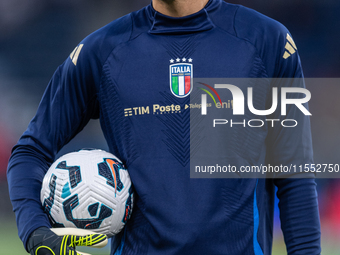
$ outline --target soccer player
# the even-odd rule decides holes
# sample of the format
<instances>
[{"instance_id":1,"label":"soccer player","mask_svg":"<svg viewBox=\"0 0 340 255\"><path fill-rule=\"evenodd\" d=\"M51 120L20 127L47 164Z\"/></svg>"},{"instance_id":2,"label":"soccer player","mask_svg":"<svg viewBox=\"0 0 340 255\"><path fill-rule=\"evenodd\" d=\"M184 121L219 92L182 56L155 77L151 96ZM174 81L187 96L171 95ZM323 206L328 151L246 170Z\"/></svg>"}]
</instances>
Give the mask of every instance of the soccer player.
<instances>
[{"instance_id":1,"label":"soccer player","mask_svg":"<svg viewBox=\"0 0 340 255\"><path fill-rule=\"evenodd\" d=\"M35 116L13 150L8 169L10 195L16 217L20 237L29 253L39 254L44 246L48 254L70 254L77 243L63 242L70 237L57 238L49 229L51 225L41 206L40 197L41 183L45 173L60 149L82 130L89 120L99 118L110 151L122 160L129 171L135 190L134 211L123 231L112 239L111 254L203 254L254 255L271 254L275 185L279 201L281 223L288 254L320 254L320 229L315 179L295 179L291 178L271 179L190 179L190 116L184 107L190 103L190 92L194 90L191 78L220 78L229 77L252 78L303 78L302 70L296 46L290 34L283 25L251 9L217 0L153 0L149 6L114 21L85 38L56 71L48 86ZM261 135L244 132L231 134L221 132L220 142L226 144L226 158L238 168L244 165L295 165L313 163L310 128L308 116L299 117L299 125L291 130L278 125L261 129ZM266 99L268 95L270 90L264 88L262 97ZM157 114L157 110L167 111L165 106L169 106L167 114ZM294 115L294 106L287 113L287 117Z\"/></svg>"}]
</instances>

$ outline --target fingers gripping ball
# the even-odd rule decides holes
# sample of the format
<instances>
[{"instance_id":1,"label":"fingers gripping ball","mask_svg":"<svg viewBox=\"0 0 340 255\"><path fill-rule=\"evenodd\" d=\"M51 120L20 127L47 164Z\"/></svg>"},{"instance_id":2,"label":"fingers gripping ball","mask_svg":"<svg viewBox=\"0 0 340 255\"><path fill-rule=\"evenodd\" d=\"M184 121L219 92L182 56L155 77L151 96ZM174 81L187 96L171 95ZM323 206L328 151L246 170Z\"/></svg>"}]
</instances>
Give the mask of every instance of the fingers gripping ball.
<instances>
[{"instance_id":1,"label":"fingers gripping ball","mask_svg":"<svg viewBox=\"0 0 340 255\"><path fill-rule=\"evenodd\" d=\"M77 232L72 229L67 228L60 232L56 231L56 233L45 227L41 227L34 231L31 235L28 241L27 248L31 255L76 255L81 254L76 251L76 246L83 246L96 247L100 248L105 246L107 243L107 238L105 235L96 233L91 231L81 232Z\"/></svg>"},{"instance_id":2,"label":"fingers gripping ball","mask_svg":"<svg viewBox=\"0 0 340 255\"><path fill-rule=\"evenodd\" d=\"M101 150L82 150L66 154L55 161L49 169L44 178L41 193L41 200L44 210L47 214L53 227L66 227L91 230L98 233L104 234L110 237L120 232L131 215L133 204L133 193L132 184L127 170L121 161L112 154Z\"/></svg>"}]
</instances>

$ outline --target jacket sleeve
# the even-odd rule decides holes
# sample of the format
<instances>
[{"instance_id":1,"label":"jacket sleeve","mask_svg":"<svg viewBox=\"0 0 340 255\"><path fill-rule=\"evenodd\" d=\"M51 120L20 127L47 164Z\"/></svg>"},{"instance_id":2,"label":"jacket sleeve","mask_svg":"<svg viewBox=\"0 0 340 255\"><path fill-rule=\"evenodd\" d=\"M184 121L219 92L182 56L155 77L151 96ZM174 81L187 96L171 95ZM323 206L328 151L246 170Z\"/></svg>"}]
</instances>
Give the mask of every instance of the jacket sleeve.
<instances>
[{"instance_id":1,"label":"jacket sleeve","mask_svg":"<svg viewBox=\"0 0 340 255\"><path fill-rule=\"evenodd\" d=\"M235 26L238 36L247 40L255 46L265 68L268 78L272 80L271 85L278 88L279 92L284 88L296 87L305 88L304 79L297 47L289 31L280 23L254 11L240 6L235 19ZM279 201L281 224L288 255L299 254L320 254L320 224L315 179L311 178L286 178L286 175L277 176L274 182L278 189L277 194ZM313 154L310 121L309 116L304 114L301 110L294 105L287 105L286 115L282 115L280 107L270 116L266 119L275 119L275 124L272 128L269 121L268 134L266 141L266 163L271 165L296 166L313 163ZM298 122L295 127L282 127L281 122L292 118ZM286 98L295 99L304 98L303 93L289 93ZM296 125L291 121L285 121L284 125ZM268 102L266 110L270 108L272 102ZM303 105L308 111L308 104ZM281 93L279 93L279 106Z\"/></svg>"},{"instance_id":2,"label":"jacket sleeve","mask_svg":"<svg viewBox=\"0 0 340 255\"><path fill-rule=\"evenodd\" d=\"M43 226L50 227L49 221L42 209L40 198L40 192L43 178L50 165L54 160L57 152L79 132L80 132L90 119L99 117L99 110L96 85L98 82L100 74L100 65L94 54L89 53L86 42L77 46L75 50L70 56L56 71L46 89L35 116L31 121L27 129L23 134L13 149L9 163L7 173L10 193L10 197L16 217L19 235L25 246L29 235L37 228Z\"/></svg>"},{"instance_id":3,"label":"jacket sleeve","mask_svg":"<svg viewBox=\"0 0 340 255\"><path fill-rule=\"evenodd\" d=\"M278 175L274 182L278 189L277 194L279 199L279 203L281 226L283 232L288 254L308 254L312 255L321 254L320 237L320 225L315 177L314 174L304 174L289 176L294 178L287 178L284 173L282 176ZM299 172L301 166L313 164L313 153L310 121L309 116L302 112L297 106L293 105L281 106L286 108L286 115L283 115L281 107L279 111L275 112L271 118L277 119L281 122L287 120L287 125L292 125L295 127L286 127L282 125L275 125L275 127L269 129L267 140L267 163L274 165L284 165ZM277 73L279 78L275 79L274 85L278 87L279 91L283 88L296 87L305 88L299 56L297 52L292 55L287 51L286 47L282 47L284 52L281 51L279 56L280 60ZM286 98L293 99L300 99L304 97L304 93L289 93ZM303 106L308 112L308 106L306 102ZM290 35L286 32L286 38ZM279 106L281 102L279 98Z\"/></svg>"},{"instance_id":4,"label":"jacket sleeve","mask_svg":"<svg viewBox=\"0 0 340 255\"><path fill-rule=\"evenodd\" d=\"M266 160L268 164L288 167L292 170L295 166L298 173L299 169L298 166L313 163L313 152L311 130L308 103L301 104L305 110L305 114L295 104L281 105L281 99L282 89L288 89L292 87L305 89L303 73L297 48L289 32L283 26L279 26L279 36L274 46L268 48L276 49L268 54L272 62L270 64L273 69L273 80L272 85L278 88L279 94L279 106L276 112L267 118L279 120L274 127L269 127L268 136L266 141L267 145L267 153ZM303 254L314 255L321 253L320 236L320 225L316 186L314 175L304 174L291 177L281 173L275 178L274 182L278 189L277 194L279 200L279 204L281 225L287 249L288 255ZM302 100L306 95L303 93L289 93L285 96L289 99ZM285 108L286 114L283 113L282 108Z\"/></svg>"}]
</instances>

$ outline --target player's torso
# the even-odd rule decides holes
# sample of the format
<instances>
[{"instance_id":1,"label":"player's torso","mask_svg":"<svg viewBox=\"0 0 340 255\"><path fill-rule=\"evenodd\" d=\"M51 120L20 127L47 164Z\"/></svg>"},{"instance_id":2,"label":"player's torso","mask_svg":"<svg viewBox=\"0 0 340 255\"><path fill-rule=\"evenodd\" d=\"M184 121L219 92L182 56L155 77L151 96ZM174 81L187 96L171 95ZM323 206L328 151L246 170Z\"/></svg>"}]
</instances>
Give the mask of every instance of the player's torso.
<instances>
[{"instance_id":1,"label":"player's torso","mask_svg":"<svg viewBox=\"0 0 340 255\"><path fill-rule=\"evenodd\" d=\"M190 157L192 148L190 142L193 136L190 124L190 114L199 113L200 109L191 108L191 97L200 93L199 84L194 82L196 78L253 77L262 72L257 63L258 59L254 48L246 42L217 29L201 33L182 36L165 36L146 33L120 47L111 54L104 67L107 81L101 85L100 97L102 126L108 138L109 145L120 154L129 169L132 180L139 195L133 218L127 229L133 229L130 239L135 242L140 239L151 243L140 249L148 250L146 254L156 254L161 251L165 254L176 254L197 248L197 252L203 249L210 250L205 238L212 239L217 238L212 251L224 254L242 251L245 254L251 254L253 250L254 221L253 216L254 210L253 203L256 180L200 180L190 179ZM221 143L231 144L231 136L221 129ZM174 79L185 85L181 93L179 85L173 86ZM239 248L233 249L236 242L245 242L244 247L239 243ZM186 88L185 79L194 79L188 83L191 88ZM152 229L160 232L154 236ZM184 76L181 81L178 80L180 75ZM222 231L214 234L210 231ZM226 243L223 239L230 239ZM233 151L232 144L229 149ZM227 229L233 230L231 234ZM138 226L136 231L134 225Z\"/></svg>"},{"instance_id":2,"label":"player's torso","mask_svg":"<svg viewBox=\"0 0 340 255\"><path fill-rule=\"evenodd\" d=\"M103 76L98 93L101 112L101 124L111 151L120 157L126 164L137 193L133 217L127 225L124 244L119 249L128 254L254 254L253 237L258 231L254 226L254 212L259 209L254 204L254 197L258 181L242 179L191 179L189 167L193 149L191 141L195 133L192 129L191 117L195 114L200 115L200 108L190 107L195 97L201 94L201 85L195 81L200 78L228 78L263 77L264 71L255 48L245 40L240 39L217 27L204 31L182 35L157 34L145 32L115 48L107 59L103 67ZM237 140L232 142L233 131L220 130L221 142L229 146L224 147L230 152L229 156L237 162L247 162L245 150L240 157L235 151L233 143L237 144ZM263 135L258 142L262 147L265 139ZM241 138L247 140L248 135L235 134ZM227 115L233 116L230 108Z\"/></svg>"}]
</instances>

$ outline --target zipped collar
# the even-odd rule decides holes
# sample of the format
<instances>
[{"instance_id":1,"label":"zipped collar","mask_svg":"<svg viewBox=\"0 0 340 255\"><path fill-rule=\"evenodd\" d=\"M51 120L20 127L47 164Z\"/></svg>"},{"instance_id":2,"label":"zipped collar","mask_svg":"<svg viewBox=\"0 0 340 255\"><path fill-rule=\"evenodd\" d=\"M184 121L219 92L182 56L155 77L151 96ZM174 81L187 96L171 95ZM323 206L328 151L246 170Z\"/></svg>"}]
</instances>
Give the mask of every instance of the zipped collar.
<instances>
[{"instance_id":1,"label":"zipped collar","mask_svg":"<svg viewBox=\"0 0 340 255\"><path fill-rule=\"evenodd\" d=\"M176 18L164 15L158 12L153 8L152 3L146 7L147 12L152 23L152 26L148 33L155 34L179 34L187 34L200 32L209 30L215 27L209 16L209 15L221 5L222 0L210 0L203 9L196 13L183 17Z\"/></svg>"}]
</instances>

